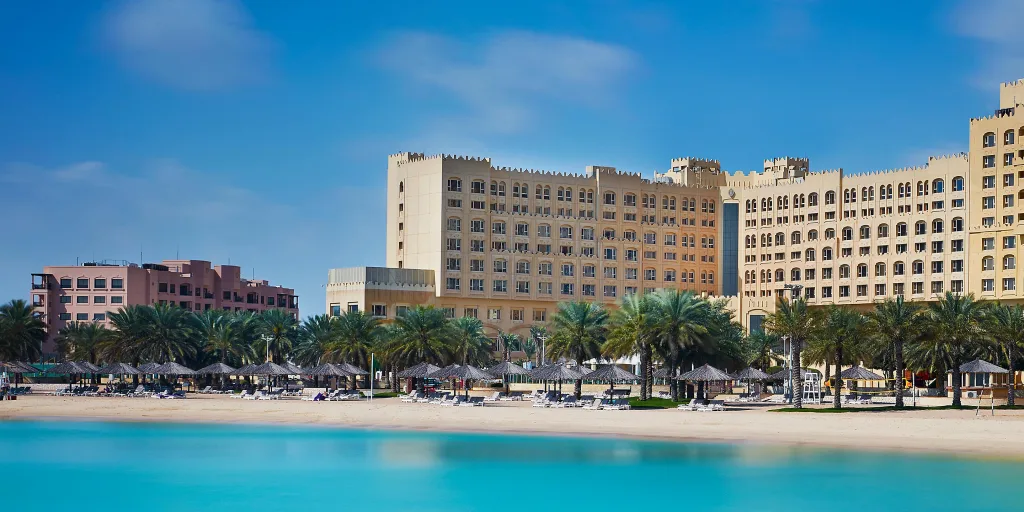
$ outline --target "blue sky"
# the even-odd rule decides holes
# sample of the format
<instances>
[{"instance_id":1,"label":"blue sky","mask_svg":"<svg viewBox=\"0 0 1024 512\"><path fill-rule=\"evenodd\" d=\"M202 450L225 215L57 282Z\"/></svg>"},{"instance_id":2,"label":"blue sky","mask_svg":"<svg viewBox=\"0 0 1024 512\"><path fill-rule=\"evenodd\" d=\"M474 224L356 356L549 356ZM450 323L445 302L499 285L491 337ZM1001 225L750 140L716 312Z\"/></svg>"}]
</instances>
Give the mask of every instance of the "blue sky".
<instances>
[{"instance_id":1,"label":"blue sky","mask_svg":"<svg viewBox=\"0 0 1024 512\"><path fill-rule=\"evenodd\" d=\"M998 82L1024 77L1024 35L1014 24L1024 13L1024 2L968 0L835 2L800 0L713 2L387 2L180 0L89 2L37 0L0 3L0 202L10 219L0 225L0 298L28 297L29 274L47 264L72 264L78 259L168 260L176 255L242 265L246 273L298 289L304 314L322 313L328 268L384 264L385 155L405 150L490 156L498 165L578 172L591 163L651 174L679 155L717 158L729 170L756 170L765 157L808 156L814 169L841 167L854 172L923 164L928 155L967 150L968 119L996 109Z\"/></svg>"}]
</instances>

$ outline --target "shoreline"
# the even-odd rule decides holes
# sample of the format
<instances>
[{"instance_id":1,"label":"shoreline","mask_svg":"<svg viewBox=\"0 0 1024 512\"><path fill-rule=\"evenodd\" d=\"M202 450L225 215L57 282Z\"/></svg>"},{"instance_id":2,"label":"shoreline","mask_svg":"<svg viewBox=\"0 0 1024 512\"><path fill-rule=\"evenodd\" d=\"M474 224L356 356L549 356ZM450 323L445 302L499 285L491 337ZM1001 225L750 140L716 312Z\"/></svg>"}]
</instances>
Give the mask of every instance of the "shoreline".
<instances>
[{"instance_id":1,"label":"shoreline","mask_svg":"<svg viewBox=\"0 0 1024 512\"><path fill-rule=\"evenodd\" d=\"M529 402L473 407L443 407L431 404L409 404L393 398L356 402L305 402L294 400L254 401L202 396L179 400L31 396L0 403L0 421L63 421L169 424L284 426L432 433L447 433L646 440L668 442L753 445L779 448L870 451L1017 461L1024 461L1024 411L1002 411L996 416L976 416L973 410L914 410L836 414L793 414L771 413L766 409L736 409L719 412L687 412L672 410L592 411L530 407Z\"/></svg>"}]
</instances>

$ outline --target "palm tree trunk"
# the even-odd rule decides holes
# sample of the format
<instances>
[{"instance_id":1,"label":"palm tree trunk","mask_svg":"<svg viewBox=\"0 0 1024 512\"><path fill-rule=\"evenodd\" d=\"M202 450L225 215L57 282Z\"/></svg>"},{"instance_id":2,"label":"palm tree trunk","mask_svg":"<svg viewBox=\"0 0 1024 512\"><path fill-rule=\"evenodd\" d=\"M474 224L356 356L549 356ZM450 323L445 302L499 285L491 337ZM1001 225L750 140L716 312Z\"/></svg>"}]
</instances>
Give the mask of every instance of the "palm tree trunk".
<instances>
[{"instance_id":1,"label":"palm tree trunk","mask_svg":"<svg viewBox=\"0 0 1024 512\"><path fill-rule=\"evenodd\" d=\"M825 365L824 376L823 383L827 383L829 380L831 376L831 362L826 360Z\"/></svg>"},{"instance_id":2,"label":"palm tree trunk","mask_svg":"<svg viewBox=\"0 0 1024 512\"><path fill-rule=\"evenodd\" d=\"M835 386L833 400L833 409L841 409L841 398L843 382L841 375L842 352L842 348L841 344L837 346L835 354L836 365Z\"/></svg>"},{"instance_id":3,"label":"palm tree trunk","mask_svg":"<svg viewBox=\"0 0 1024 512\"><path fill-rule=\"evenodd\" d=\"M1008 381L1007 385L1008 389L1007 394L1007 404L1011 409L1015 404L1015 375L1014 360L1015 356L1014 349L1014 345L1010 343L1007 350L1008 368Z\"/></svg>"},{"instance_id":4,"label":"palm tree trunk","mask_svg":"<svg viewBox=\"0 0 1024 512\"><path fill-rule=\"evenodd\" d=\"M647 356L646 370L645 385L648 397L653 396L653 364L652 349L650 344L646 344L645 349Z\"/></svg>"},{"instance_id":5,"label":"palm tree trunk","mask_svg":"<svg viewBox=\"0 0 1024 512\"><path fill-rule=\"evenodd\" d=\"M678 402L679 400L678 386L678 382L675 378L676 370L674 362L669 362L668 365L669 369L668 374L670 393L673 401Z\"/></svg>"},{"instance_id":6,"label":"palm tree trunk","mask_svg":"<svg viewBox=\"0 0 1024 512\"><path fill-rule=\"evenodd\" d=\"M397 377L398 371L398 367L397 363L392 363L391 368L391 374L389 378L391 386L392 391L396 393L400 392L399 380Z\"/></svg>"},{"instance_id":7,"label":"palm tree trunk","mask_svg":"<svg viewBox=\"0 0 1024 512\"><path fill-rule=\"evenodd\" d=\"M802 342L797 340L791 340L792 347L791 368L791 373L792 389L791 389L793 405L796 408L802 408L802 387L801 346Z\"/></svg>"},{"instance_id":8,"label":"palm tree trunk","mask_svg":"<svg viewBox=\"0 0 1024 512\"><path fill-rule=\"evenodd\" d=\"M579 379L575 381L575 383L574 394L576 399L580 399L582 392L582 385L583 379Z\"/></svg>"},{"instance_id":9,"label":"palm tree trunk","mask_svg":"<svg viewBox=\"0 0 1024 512\"><path fill-rule=\"evenodd\" d=\"M895 407L899 409L904 407L904 399L903 395L904 387L904 375L905 371L903 353L903 344L901 341L897 341L894 346L895 369L896 374L894 379L896 387L895 392Z\"/></svg>"},{"instance_id":10,"label":"palm tree trunk","mask_svg":"<svg viewBox=\"0 0 1024 512\"><path fill-rule=\"evenodd\" d=\"M646 384L647 374L647 355L645 350L641 349L640 355L641 375L641 379L640 400L644 401L648 399Z\"/></svg>"},{"instance_id":11,"label":"palm tree trunk","mask_svg":"<svg viewBox=\"0 0 1024 512\"><path fill-rule=\"evenodd\" d=\"M952 369L952 393L953 391L952 407L958 408L962 406L961 401L961 376L959 368L959 363L957 360Z\"/></svg>"}]
</instances>

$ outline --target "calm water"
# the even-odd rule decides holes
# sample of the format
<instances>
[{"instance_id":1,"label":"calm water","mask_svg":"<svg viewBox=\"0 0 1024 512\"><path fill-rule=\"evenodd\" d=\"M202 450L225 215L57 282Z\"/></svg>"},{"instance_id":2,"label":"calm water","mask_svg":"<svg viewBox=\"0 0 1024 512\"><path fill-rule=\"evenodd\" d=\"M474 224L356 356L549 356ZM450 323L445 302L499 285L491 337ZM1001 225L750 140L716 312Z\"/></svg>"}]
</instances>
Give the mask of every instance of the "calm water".
<instances>
[{"instance_id":1,"label":"calm water","mask_svg":"<svg viewBox=\"0 0 1024 512\"><path fill-rule=\"evenodd\" d=\"M1022 503L1016 489L1024 474L1024 464L922 456L894 455L753 446L686 444L641 441L405 433L303 428L48 422L0 422L0 453L9 473L1 497L5 510L94 510L127 507L131 510L307 510L470 511L521 510L642 510L657 506L664 510L850 510L862 506L877 510L1018 510Z\"/></svg>"}]
</instances>

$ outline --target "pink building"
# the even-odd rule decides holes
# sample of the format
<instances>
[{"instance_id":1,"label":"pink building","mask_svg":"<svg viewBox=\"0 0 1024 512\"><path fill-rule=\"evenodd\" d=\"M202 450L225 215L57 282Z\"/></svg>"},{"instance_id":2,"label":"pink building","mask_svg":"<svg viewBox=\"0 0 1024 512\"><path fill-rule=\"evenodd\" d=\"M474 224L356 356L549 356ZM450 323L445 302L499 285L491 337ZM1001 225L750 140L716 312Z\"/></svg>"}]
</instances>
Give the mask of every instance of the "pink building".
<instances>
[{"instance_id":1,"label":"pink building","mask_svg":"<svg viewBox=\"0 0 1024 512\"><path fill-rule=\"evenodd\" d=\"M211 266L211 262L198 260L168 260L158 264L139 265L123 261L86 263L80 266L46 266L42 273L32 274L32 302L43 314L48 327L49 337L43 348L44 355L56 352L55 337L60 329L71 322L100 322L109 326L108 313L129 305L158 304L170 304L194 311L215 309L256 312L274 308L286 309L298 320L298 298L293 289L270 285L267 280L250 280L242 278L240 267L229 265Z\"/></svg>"}]
</instances>

